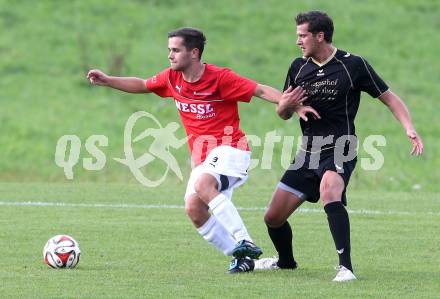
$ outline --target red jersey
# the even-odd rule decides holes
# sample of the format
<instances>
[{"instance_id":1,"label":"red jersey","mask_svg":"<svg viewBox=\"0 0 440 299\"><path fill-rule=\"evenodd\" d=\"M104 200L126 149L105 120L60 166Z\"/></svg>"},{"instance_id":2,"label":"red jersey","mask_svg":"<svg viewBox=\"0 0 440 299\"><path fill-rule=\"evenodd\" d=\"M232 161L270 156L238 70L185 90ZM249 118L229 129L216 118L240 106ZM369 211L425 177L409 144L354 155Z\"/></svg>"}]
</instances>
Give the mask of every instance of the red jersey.
<instances>
[{"instance_id":1,"label":"red jersey","mask_svg":"<svg viewBox=\"0 0 440 299\"><path fill-rule=\"evenodd\" d=\"M188 142L193 161L197 165L204 161L210 150L220 145L229 145L244 150L249 150L245 135L239 127L238 101L249 102L253 96L257 83L249 79L240 76L229 69L205 63L205 71L199 80L195 82L188 82L183 79L183 73L169 68L146 80L146 85L148 89L161 97L170 97L174 98L176 106L179 112L188 137Z\"/></svg>"}]
</instances>

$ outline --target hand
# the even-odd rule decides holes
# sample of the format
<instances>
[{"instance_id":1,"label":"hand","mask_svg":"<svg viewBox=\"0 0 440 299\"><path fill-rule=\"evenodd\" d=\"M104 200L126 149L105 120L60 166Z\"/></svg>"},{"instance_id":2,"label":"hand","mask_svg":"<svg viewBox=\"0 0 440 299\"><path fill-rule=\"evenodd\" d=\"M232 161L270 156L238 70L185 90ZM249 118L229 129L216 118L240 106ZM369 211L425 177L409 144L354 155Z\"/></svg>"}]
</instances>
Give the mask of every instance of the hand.
<instances>
[{"instance_id":1,"label":"hand","mask_svg":"<svg viewBox=\"0 0 440 299\"><path fill-rule=\"evenodd\" d=\"M311 113L314 119L320 119L321 117L315 109L310 106L303 106L302 104L307 98L305 95L305 91L302 87L298 86L294 89L290 86L283 94L280 101L285 106L290 110L297 113L299 117L305 121L308 121L307 113Z\"/></svg>"},{"instance_id":2,"label":"hand","mask_svg":"<svg viewBox=\"0 0 440 299\"><path fill-rule=\"evenodd\" d=\"M423 143L421 139L418 135L416 131L414 129L410 129L406 131L406 133L409 138L412 145L412 149L410 153L411 155L415 155L418 156L422 154L424 149Z\"/></svg>"},{"instance_id":3,"label":"hand","mask_svg":"<svg viewBox=\"0 0 440 299\"><path fill-rule=\"evenodd\" d=\"M314 119L321 119L321 118L317 111L313 108L309 106L308 106L299 105L295 107L294 110L298 115L299 117L305 121L308 121L308 117L306 115L307 113L311 113Z\"/></svg>"},{"instance_id":4,"label":"hand","mask_svg":"<svg viewBox=\"0 0 440 299\"><path fill-rule=\"evenodd\" d=\"M305 91L302 87L298 86L294 89L290 85L289 88L283 92L282 96L281 97L280 102L284 102L284 105L292 109L304 102L307 98L305 95Z\"/></svg>"},{"instance_id":5,"label":"hand","mask_svg":"<svg viewBox=\"0 0 440 299\"><path fill-rule=\"evenodd\" d=\"M108 75L107 75L103 72L99 70L97 70L93 69L95 70L90 70L87 75L87 79L89 80L91 84L96 85L101 85L105 86L108 85L109 77Z\"/></svg>"}]
</instances>

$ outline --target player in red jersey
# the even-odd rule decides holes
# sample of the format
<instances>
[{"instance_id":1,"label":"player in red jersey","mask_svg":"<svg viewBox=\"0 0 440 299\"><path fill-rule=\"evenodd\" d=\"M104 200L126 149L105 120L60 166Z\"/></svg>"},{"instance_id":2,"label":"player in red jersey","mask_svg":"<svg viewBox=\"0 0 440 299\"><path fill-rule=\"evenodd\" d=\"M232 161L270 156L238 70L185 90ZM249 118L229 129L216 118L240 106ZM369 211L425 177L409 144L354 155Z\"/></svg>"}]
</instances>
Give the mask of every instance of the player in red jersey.
<instances>
[{"instance_id":1,"label":"player in red jersey","mask_svg":"<svg viewBox=\"0 0 440 299\"><path fill-rule=\"evenodd\" d=\"M262 253L261 249L254 244L237 210L231 200L233 189L246 182L250 159L250 152L245 135L239 128L238 102L249 102L253 96L277 104L281 98L291 103L298 103L296 111L300 117L305 118L306 112L317 113L311 107L299 105L303 100L304 92L300 87L283 93L271 87L260 84L238 75L229 69L203 63L201 59L206 39L201 31L191 28L181 28L168 34L168 44L170 67L147 80L131 77L112 77L98 70L90 70L87 77L92 84L106 86L132 93L155 93L161 97L173 97L188 137L188 141L194 167L191 173L185 196L185 206L187 214L202 237L226 255L235 256L228 272L233 273L253 271L254 265L253 259L258 258Z\"/></svg>"}]
</instances>

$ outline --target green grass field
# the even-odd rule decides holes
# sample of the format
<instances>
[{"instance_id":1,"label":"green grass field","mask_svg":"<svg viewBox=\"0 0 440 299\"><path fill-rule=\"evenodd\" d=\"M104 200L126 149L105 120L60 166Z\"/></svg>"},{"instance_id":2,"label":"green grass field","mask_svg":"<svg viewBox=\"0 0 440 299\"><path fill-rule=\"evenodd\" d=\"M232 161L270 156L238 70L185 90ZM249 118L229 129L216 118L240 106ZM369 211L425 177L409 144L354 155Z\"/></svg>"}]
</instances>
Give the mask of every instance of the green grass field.
<instances>
[{"instance_id":1,"label":"green grass field","mask_svg":"<svg viewBox=\"0 0 440 299\"><path fill-rule=\"evenodd\" d=\"M439 124L436 120L440 105L436 97L440 92L440 62L438 58L440 2L434 0L302 1L272 0L170 1L142 0L120 1L50 1L0 0L0 298L39 298L204 297L401 298L439 298L440 258L438 228L440 221ZM311 9L325 10L333 17L335 24L334 46L365 57L390 86L408 105L416 127L425 142L426 153L420 158L409 157L410 145L401 127L384 105L363 94L356 123L357 133L362 142L368 135L385 135L388 145L381 150L385 158L384 166L376 171L365 171L358 166L349 185L349 208L351 212L353 258L358 281L343 285L331 283L337 261L324 213L320 205L305 205L302 211L292 218L296 256L301 268L293 272L280 271L233 276L225 274L229 261L202 240L185 216L182 199L190 169L186 147L173 151L184 174L184 182L170 174L158 188L146 188L137 183L128 168L111 159L123 157L123 135L125 122L133 112L141 110L151 113L164 125L179 118L174 104L152 95L130 95L102 88L92 88L84 78L88 68L98 68L115 75L130 75L146 78L167 67L167 32L183 25L202 28L208 39L203 61L229 67L259 82L281 88L291 60L300 54L295 44L294 16L299 12ZM268 256L275 254L263 223L263 211L283 170L280 160L281 145L276 143L270 170L258 167L250 172L250 179L234 198L252 235ZM264 138L266 133L274 130L281 136L300 136L297 120L283 121L275 116L274 107L255 99L249 104L240 105L242 127L246 133ZM80 264L75 270L55 271L42 264L42 249L48 238L59 233L70 234L80 242L82 253ZM65 134L77 134L82 143L79 163L73 169L74 179L70 182L54 161L56 141ZM108 161L101 171L86 171L81 159L90 157L83 144L90 135L106 135L110 144L103 149ZM155 178L163 172L163 165L152 163L144 173ZM261 160L262 146L253 146L253 157ZM142 144L135 151L143 153L147 144ZM361 148L359 158L368 157ZM138 130L152 124L140 123ZM180 127L178 135L183 138L184 130Z\"/></svg>"},{"instance_id":2,"label":"green grass field","mask_svg":"<svg viewBox=\"0 0 440 299\"><path fill-rule=\"evenodd\" d=\"M3 215L1 222L0 265L1 297L77 298L130 297L156 298L160 297L233 298L247 297L272 298L436 298L440 292L438 263L440 259L438 229L440 203L438 195L431 193L358 192L350 196L353 260L359 281L343 284L331 283L337 262L325 215L318 205L306 205L291 221L294 232L294 248L300 267L293 271L256 272L242 275L226 275L229 260L201 239L186 217L180 199L182 192L175 189L146 191L137 185L93 184L64 185L60 184L0 184L2 190L0 207ZM263 247L265 256L275 255L262 221L264 206L271 193L271 187L256 188L245 187L236 192L235 203L244 209L241 213L255 240ZM79 265L74 270L52 270L42 263L42 249L47 238L61 232L74 236L80 243L82 255ZM28 202L40 202L40 206L33 206Z\"/></svg>"}]
</instances>

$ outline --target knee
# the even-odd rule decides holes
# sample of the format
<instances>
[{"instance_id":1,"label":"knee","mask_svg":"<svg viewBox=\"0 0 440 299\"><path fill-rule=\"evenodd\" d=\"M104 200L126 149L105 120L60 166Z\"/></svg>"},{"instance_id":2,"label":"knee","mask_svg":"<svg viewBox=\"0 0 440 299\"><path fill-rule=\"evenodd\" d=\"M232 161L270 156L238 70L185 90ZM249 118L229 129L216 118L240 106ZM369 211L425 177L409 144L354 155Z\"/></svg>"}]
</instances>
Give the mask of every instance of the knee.
<instances>
[{"instance_id":1,"label":"knee","mask_svg":"<svg viewBox=\"0 0 440 299\"><path fill-rule=\"evenodd\" d=\"M185 211L188 217L192 219L194 217L196 217L197 213L197 209L192 205L190 204L186 204L185 207Z\"/></svg>"},{"instance_id":2,"label":"knee","mask_svg":"<svg viewBox=\"0 0 440 299\"><path fill-rule=\"evenodd\" d=\"M323 179L321 180L320 191L320 197L324 204L336 201L340 201L345 187L345 184L341 176L331 171L327 171L324 175Z\"/></svg>"},{"instance_id":3,"label":"knee","mask_svg":"<svg viewBox=\"0 0 440 299\"><path fill-rule=\"evenodd\" d=\"M267 226L273 228L281 227L286 220L281 217L277 213L270 210L270 209L268 210L267 210L264 216L264 221Z\"/></svg>"},{"instance_id":4,"label":"knee","mask_svg":"<svg viewBox=\"0 0 440 299\"><path fill-rule=\"evenodd\" d=\"M187 204L185 207L185 212L192 222L196 227L200 227L206 222L209 217L209 213L207 208L194 205L195 204Z\"/></svg>"},{"instance_id":5,"label":"knee","mask_svg":"<svg viewBox=\"0 0 440 299\"><path fill-rule=\"evenodd\" d=\"M342 184L335 184L325 183L320 186L319 191L321 199L324 203L329 202L341 200L342 194L344 190L344 185Z\"/></svg>"},{"instance_id":6,"label":"knee","mask_svg":"<svg viewBox=\"0 0 440 299\"><path fill-rule=\"evenodd\" d=\"M340 188L328 187L326 188L322 188L320 191L320 197L323 203L325 204L336 201L340 201L341 199L343 190Z\"/></svg>"}]
</instances>

